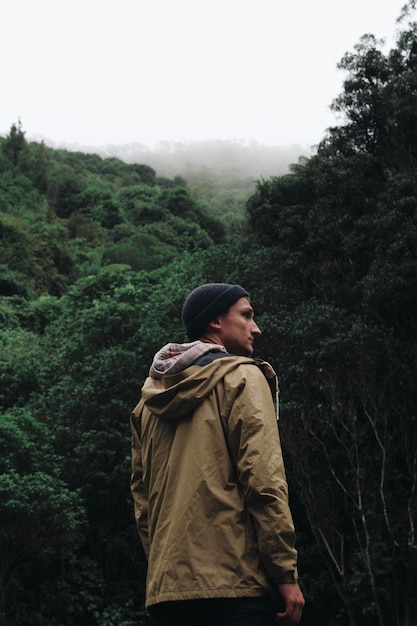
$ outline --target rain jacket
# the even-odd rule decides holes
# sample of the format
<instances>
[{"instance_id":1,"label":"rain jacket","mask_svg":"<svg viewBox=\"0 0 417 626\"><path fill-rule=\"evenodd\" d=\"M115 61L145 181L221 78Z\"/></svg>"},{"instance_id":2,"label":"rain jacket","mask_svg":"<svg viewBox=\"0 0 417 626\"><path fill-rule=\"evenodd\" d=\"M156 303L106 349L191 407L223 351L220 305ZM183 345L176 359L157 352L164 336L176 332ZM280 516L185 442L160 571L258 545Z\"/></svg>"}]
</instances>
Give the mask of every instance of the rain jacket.
<instances>
[{"instance_id":1,"label":"rain jacket","mask_svg":"<svg viewBox=\"0 0 417 626\"><path fill-rule=\"evenodd\" d=\"M221 347L194 342L190 344L168 344L156 357L143 387L141 399L131 415L132 441L132 472L131 485L138 531L148 560L146 606L162 602L202 598L272 596L278 598L277 584L297 581L293 523L288 504L288 493L273 398L276 377L271 367L254 359L229 355Z\"/></svg>"}]
</instances>

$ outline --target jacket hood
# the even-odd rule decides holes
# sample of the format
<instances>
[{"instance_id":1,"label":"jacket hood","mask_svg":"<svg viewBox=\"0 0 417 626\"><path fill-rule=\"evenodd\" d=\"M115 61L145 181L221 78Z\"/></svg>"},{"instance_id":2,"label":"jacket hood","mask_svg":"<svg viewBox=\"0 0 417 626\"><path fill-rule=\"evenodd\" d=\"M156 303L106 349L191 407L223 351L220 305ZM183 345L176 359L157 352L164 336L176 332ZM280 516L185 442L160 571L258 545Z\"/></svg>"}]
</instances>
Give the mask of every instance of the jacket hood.
<instances>
[{"instance_id":1,"label":"jacket hood","mask_svg":"<svg viewBox=\"0 0 417 626\"><path fill-rule=\"evenodd\" d=\"M142 401L153 414L163 419L176 420L183 418L193 413L195 409L227 374L242 364L251 364L259 366L269 382L273 396L278 395L278 386L275 372L269 364L252 358L229 355L223 347L216 344L209 344L198 341L187 344L169 344L163 348L156 354L150 370L150 375L146 380L142 389ZM192 365L196 360L209 352L224 352L225 356L214 360L209 364L204 366Z\"/></svg>"},{"instance_id":2,"label":"jacket hood","mask_svg":"<svg viewBox=\"0 0 417 626\"><path fill-rule=\"evenodd\" d=\"M187 368L199 358L210 352L222 352L227 353L223 345L204 342L198 340L193 342L180 344L178 343L170 343L166 345L159 351L155 354L149 373L152 378L161 379L163 375L172 375L180 372Z\"/></svg>"}]
</instances>

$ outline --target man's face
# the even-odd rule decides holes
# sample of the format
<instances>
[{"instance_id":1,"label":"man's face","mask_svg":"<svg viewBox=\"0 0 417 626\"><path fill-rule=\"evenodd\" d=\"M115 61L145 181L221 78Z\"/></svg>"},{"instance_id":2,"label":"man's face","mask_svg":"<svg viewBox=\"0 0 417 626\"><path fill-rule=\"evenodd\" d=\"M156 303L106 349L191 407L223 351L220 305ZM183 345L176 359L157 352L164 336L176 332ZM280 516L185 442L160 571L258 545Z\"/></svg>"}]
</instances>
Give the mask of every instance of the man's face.
<instances>
[{"instance_id":1,"label":"man's face","mask_svg":"<svg viewBox=\"0 0 417 626\"><path fill-rule=\"evenodd\" d=\"M232 354L242 356L252 356L255 337L259 336L261 332L254 320L253 310L248 298L242 297L234 303L226 314L219 316L218 321L220 325L220 332L219 337L227 351Z\"/></svg>"}]
</instances>

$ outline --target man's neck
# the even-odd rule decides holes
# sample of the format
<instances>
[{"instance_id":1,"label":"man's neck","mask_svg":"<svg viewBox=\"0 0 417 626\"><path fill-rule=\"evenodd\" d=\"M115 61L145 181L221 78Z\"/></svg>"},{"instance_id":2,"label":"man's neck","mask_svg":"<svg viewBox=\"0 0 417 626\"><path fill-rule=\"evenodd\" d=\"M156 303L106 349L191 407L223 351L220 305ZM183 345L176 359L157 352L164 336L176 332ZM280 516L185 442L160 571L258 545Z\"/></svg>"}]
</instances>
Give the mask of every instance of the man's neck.
<instances>
[{"instance_id":1,"label":"man's neck","mask_svg":"<svg viewBox=\"0 0 417 626\"><path fill-rule=\"evenodd\" d=\"M198 340L204 343L210 343L220 345L224 347L224 345L217 335L209 333L199 337Z\"/></svg>"}]
</instances>

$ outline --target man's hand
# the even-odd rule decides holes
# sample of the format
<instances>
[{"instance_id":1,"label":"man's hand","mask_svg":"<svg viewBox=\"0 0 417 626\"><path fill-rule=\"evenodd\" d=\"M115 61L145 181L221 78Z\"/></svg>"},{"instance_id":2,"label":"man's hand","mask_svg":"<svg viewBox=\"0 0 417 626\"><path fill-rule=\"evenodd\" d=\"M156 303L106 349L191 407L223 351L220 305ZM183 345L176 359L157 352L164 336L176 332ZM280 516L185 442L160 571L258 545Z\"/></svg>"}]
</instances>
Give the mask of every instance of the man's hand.
<instances>
[{"instance_id":1,"label":"man's hand","mask_svg":"<svg viewBox=\"0 0 417 626\"><path fill-rule=\"evenodd\" d=\"M286 625L291 626L299 623L301 619L303 609L305 602L303 595L297 583L284 583L277 586L285 605L285 611L277 614L277 623L281 625Z\"/></svg>"}]
</instances>

